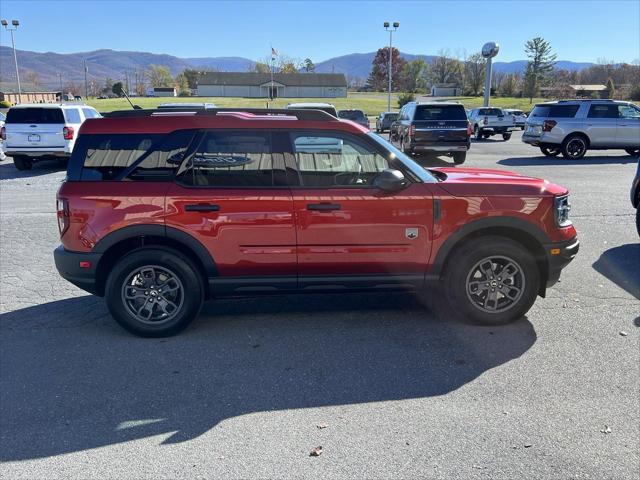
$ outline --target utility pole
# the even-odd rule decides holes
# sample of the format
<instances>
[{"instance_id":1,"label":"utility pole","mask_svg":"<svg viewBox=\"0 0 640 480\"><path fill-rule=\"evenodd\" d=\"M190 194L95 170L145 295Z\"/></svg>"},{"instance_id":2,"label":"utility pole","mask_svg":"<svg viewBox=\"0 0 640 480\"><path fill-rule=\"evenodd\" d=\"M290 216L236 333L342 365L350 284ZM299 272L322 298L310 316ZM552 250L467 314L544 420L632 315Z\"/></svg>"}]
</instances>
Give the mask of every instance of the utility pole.
<instances>
[{"instance_id":1,"label":"utility pole","mask_svg":"<svg viewBox=\"0 0 640 480\"><path fill-rule=\"evenodd\" d=\"M12 43L14 59L16 73L16 77L18 93L18 103L21 103L21 88L17 58L14 36L14 31L16 31L19 25L19 21L15 19L11 21L13 28L9 28L7 20L1 18L0 24L6 28L10 32Z\"/></svg>"},{"instance_id":2,"label":"utility pole","mask_svg":"<svg viewBox=\"0 0 640 480\"><path fill-rule=\"evenodd\" d=\"M62 104L64 95L63 89L62 78L62 73L59 72L58 77L59 75L60 91L60 101Z\"/></svg>"},{"instance_id":3,"label":"utility pole","mask_svg":"<svg viewBox=\"0 0 640 480\"><path fill-rule=\"evenodd\" d=\"M84 60L84 74L85 94L85 100L88 99L88 88L87 77L88 69L86 60Z\"/></svg>"},{"instance_id":4,"label":"utility pole","mask_svg":"<svg viewBox=\"0 0 640 480\"><path fill-rule=\"evenodd\" d=\"M384 22L383 26L389 33L389 45L388 68L388 106L387 111L391 111L391 102L392 80L392 33L397 30L399 26L399 22L393 22L393 28L390 28L390 22Z\"/></svg>"}]
</instances>

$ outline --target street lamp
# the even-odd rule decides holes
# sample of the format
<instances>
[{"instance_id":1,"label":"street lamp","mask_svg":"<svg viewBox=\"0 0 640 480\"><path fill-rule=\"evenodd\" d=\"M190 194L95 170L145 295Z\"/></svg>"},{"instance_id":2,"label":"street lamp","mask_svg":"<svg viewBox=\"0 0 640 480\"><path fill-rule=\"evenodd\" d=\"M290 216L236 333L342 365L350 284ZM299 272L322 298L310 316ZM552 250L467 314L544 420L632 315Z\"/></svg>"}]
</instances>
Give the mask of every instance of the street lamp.
<instances>
[{"instance_id":1,"label":"street lamp","mask_svg":"<svg viewBox=\"0 0 640 480\"><path fill-rule=\"evenodd\" d=\"M21 103L21 89L17 59L15 43L14 36L13 32L17 29L19 25L19 21L15 19L11 21L13 28L9 28L7 20L3 19L0 20L0 24L5 27L8 31L10 31L13 49L15 67L18 91L18 103Z\"/></svg>"},{"instance_id":2,"label":"street lamp","mask_svg":"<svg viewBox=\"0 0 640 480\"><path fill-rule=\"evenodd\" d=\"M387 111L391 111L391 100L392 78L392 35L394 31L396 31L399 26L399 22L393 22L392 29L389 22L384 22L383 26L389 33L389 44L388 79L388 107Z\"/></svg>"}]
</instances>

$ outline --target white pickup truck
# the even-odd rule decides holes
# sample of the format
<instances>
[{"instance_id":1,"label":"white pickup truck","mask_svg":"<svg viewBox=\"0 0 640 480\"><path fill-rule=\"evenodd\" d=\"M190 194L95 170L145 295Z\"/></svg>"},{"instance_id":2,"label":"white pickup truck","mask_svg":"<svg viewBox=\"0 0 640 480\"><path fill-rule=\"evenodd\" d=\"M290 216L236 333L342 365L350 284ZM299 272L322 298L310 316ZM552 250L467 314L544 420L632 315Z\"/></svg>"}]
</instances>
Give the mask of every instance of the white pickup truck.
<instances>
[{"instance_id":1,"label":"white pickup truck","mask_svg":"<svg viewBox=\"0 0 640 480\"><path fill-rule=\"evenodd\" d=\"M514 115L508 114L502 109L494 107L482 107L471 110L469 114L469 121L473 128L473 133L477 141L497 134L501 134L505 142L511 138L512 131L516 130L516 120Z\"/></svg>"}]
</instances>

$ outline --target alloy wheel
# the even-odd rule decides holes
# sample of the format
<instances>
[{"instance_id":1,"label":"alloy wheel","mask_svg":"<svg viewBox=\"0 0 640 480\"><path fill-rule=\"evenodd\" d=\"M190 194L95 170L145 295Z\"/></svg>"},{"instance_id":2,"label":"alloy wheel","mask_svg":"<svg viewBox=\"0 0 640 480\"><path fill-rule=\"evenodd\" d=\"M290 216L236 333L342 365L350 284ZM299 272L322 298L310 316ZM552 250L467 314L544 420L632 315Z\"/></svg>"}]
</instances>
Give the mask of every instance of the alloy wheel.
<instances>
[{"instance_id":1,"label":"alloy wheel","mask_svg":"<svg viewBox=\"0 0 640 480\"><path fill-rule=\"evenodd\" d=\"M180 310L184 302L184 288L181 281L175 273L165 267L154 265L148 265L137 268L131 272L122 286L121 295L122 302L133 316L142 323L156 325L170 321Z\"/></svg>"},{"instance_id":2,"label":"alloy wheel","mask_svg":"<svg viewBox=\"0 0 640 480\"><path fill-rule=\"evenodd\" d=\"M492 256L485 258L478 262L470 269L466 282L466 291L468 299L476 308L489 313L498 313L506 311L515 305L523 295L525 287L525 275L519 264L514 260L504 256Z\"/></svg>"}]
</instances>

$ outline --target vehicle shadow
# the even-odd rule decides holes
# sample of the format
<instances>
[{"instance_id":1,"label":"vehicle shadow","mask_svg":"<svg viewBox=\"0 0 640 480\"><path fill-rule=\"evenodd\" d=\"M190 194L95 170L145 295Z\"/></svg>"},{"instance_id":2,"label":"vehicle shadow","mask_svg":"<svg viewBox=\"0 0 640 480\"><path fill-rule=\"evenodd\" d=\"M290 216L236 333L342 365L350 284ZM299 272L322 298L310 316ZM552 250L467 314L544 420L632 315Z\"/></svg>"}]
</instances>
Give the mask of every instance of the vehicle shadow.
<instances>
[{"instance_id":1,"label":"vehicle shadow","mask_svg":"<svg viewBox=\"0 0 640 480\"><path fill-rule=\"evenodd\" d=\"M68 167L66 161L58 160L43 160L34 164L31 170L25 170L21 171L16 169L14 163L8 158L0 163L0 180L7 180L19 178L28 178L65 170Z\"/></svg>"},{"instance_id":2,"label":"vehicle shadow","mask_svg":"<svg viewBox=\"0 0 640 480\"><path fill-rule=\"evenodd\" d=\"M503 165L510 166L542 166L547 165L551 166L560 165L564 166L581 165L606 164L620 164L637 163L639 158L628 155L612 156L586 156L581 159L575 160L564 159L563 157L548 157L540 155L540 156L517 157L513 157L500 160L496 163Z\"/></svg>"},{"instance_id":3,"label":"vehicle shadow","mask_svg":"<svg viewBox=\"0 0 640 480\"><path fill-rule=\"evenodd\" d=\"M165 443L184 442L202 435L224 420L254 412L322 407L439 396L457 389L486 372L523 355L536 341L536 332L526 318L501 328L476 327L435 318L410 294L353 294L261 298L210 302L194 325L181 335L166 339L140 339L123 332L108 318L102 300L91 297L78 297L1 314L2 348L0 461L11 461L60 455L166 433ZM308 422L317 421L318 412L312 412Z\"/></svg>"},{"instance_id":4,"label":"vehicle shadow","mask_svg":"<svg viewBox=\"0 0 640 480\"><path fill-rule=\"evenodd\" d=\"M612 248L604 252L597 261L593 263L593 268L598 272L638 299L640 299L640 242L633 244L627 244Z\"/></svg>"}]
</instances>

